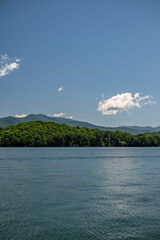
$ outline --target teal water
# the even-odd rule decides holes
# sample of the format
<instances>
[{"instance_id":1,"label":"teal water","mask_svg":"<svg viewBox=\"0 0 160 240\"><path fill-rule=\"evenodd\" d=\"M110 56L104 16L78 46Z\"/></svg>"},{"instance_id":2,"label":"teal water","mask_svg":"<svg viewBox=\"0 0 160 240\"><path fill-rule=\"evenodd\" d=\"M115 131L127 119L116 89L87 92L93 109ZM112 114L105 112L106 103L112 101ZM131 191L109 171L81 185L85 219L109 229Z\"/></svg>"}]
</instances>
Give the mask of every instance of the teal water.
<instances>
[{"instance_id":1,"label":"teal water","mask_svg":"<svg viewBox=\"0 0 160 240\"><path fill-rule=\"evenodd\" d=\"M160 240L160 148L0 148L0 240L69 240L73 239L90 240L106 239L111 240Z\"/></svg>"}]
</instances>

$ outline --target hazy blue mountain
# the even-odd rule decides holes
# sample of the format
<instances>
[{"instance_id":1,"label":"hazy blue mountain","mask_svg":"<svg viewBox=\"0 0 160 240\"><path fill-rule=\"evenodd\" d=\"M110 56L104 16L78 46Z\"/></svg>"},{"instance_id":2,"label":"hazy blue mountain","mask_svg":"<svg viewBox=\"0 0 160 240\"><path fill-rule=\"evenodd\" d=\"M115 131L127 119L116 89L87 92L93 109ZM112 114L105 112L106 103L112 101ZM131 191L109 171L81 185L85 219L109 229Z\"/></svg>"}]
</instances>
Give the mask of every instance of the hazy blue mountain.
<instances>
[{"instance_id":1,"label":"hazy blue mountain","mask_svg":"<svg viewBox=\"0 0 160 240\"><path fill-rule=\"evenodd\" d=\"M11 116L3 118L0 118L0 127L6 127L16 125L20 123L28 122L33 121L37 121L37 120L41 121L54 122L61 124L66 124L70 126L77 126L91 128L97 128L101 130L110 131L114 131L119 130L123 132L128 132L132 134L136 134L148 132L156 132L160 131L160 126L153 128L155 127L146 126L148 127L130 126L126 126L112 127L108 127L98 126L91 124L87 122L78 121L70 119L64 118L50 117L43 114L31 114L23 118L18 118Z\"/></svg>"}]
</instances>

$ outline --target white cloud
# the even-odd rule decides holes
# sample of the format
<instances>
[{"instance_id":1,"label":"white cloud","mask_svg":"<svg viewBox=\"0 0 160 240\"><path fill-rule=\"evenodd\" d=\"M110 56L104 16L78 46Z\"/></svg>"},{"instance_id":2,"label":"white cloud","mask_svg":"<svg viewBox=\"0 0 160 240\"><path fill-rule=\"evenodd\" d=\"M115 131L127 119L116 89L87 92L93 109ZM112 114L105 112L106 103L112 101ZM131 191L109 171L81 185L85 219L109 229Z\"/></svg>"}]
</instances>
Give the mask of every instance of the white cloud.
<instances>
[{"instance_id":1,"label":"white cloud","mask_svg":"<svg viewBox=\"0 0 160 240\"><path fill-rule=\"evenodd\" d=\"M73 119L73 117L71 116L65 118L69 119Z\"/></svg>"},{"instance_id":2,"label":"white cloud","mask_svg":"<svg viewBox=\"0 0 160 240\"><path fill-rule=\"evenodd\" d=\"M60 112L62 113L49 114L46 116L53 117L65 117L67 119L73 119L73 117L71 116L67 116L66 117L67 113Z\"/></svg>"},{"instance_id":3,"label":"white cloud","mask_svg":"<svg viewBox=\"0 0 160 240\"><path fill-rule=\"evenodd\" d=\"M20 65L15 62L13 62L9 64L6 64L2 67L0 69L0 77L4 76L8 74L14 70L14 69L18 69Z\"/></svg>"},{"instance_id":4,"label":"white cloud","mask_svg":"<svg viewBox=\"0 0 160 240\"><path fill-rule=\"evenodd\" d=\"M6 53L5 55L1 55L0 58L0 77L2 77L8 74L14 70L14 69L18 69L20 65L18 62L22 61L21 60L17 58L18 59L14 59L14 60L8 57Z\"/></svg>"},{"instance_id":5,"label":"white cloud","mask_svg":"<svg viewBox=\"0 0 160 240\"><path fill-rule=\"evenodd\" d=\"M23 118L27 116L27 114L20 114L22 115L16 114L15 117L18 118Z\"/></svg>"},{"instance_id":6,"label":"white cloud","mask_svg":"<svg viewBox=\"0 0 160 240\"><path fill-rule=\"evenodd\" d=\"M59 87L58 89L58 93L59 92L63 91L63 87Z\"/></svg>"},{"instance_id":7,"label":"white cloud","mask_svg":"<svg viewBox=\"0 0 160 240\"><path fill-rule=\"evenodd\" d=\"M62 113L56 113L52 115L55 117L62 117L66 115L68 113L66 113L60 112Z\"/></svg>"},{"instance_id":8,"label":"white cloud","mask_svg":"<svg viewBox=\"0 0 160 240\"><path fill-rule=\"evenodd\" d=\"M99 102L97 110L103 113L101 114L104 115L114 115L118 113L118 112L127 111L135 107L140 108L144 105L150 104L154 104L156 102L152 100L153 98L152 96L148 95L142 97L140 93L135 93L132 97L132 93L121 93L123 94L118 94L108 99L103 99Z\"/></svg>"},{"instance_id":9,"label":"white cloud","mask_svg":"<svg viewBox=\"0 0 160 240\"><path fill-rule=\"evenodd\" d=\"M17 58L16 61L16 62L20 62L22 60Z\"/></svg>"}]
</instances>

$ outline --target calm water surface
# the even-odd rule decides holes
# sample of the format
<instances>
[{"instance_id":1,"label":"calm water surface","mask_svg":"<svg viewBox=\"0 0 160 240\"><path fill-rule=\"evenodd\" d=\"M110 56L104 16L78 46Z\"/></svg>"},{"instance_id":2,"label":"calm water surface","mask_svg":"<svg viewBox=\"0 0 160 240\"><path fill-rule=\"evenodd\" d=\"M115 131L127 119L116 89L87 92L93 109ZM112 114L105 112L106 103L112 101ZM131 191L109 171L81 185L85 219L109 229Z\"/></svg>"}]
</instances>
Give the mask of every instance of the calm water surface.
<instances>
[{"instance_id":1,"label":"calm water surface","mask_svg":"<svg viewBox=\"0 0 160 240\"><path fill-rule=\"evenodd\" d=\"M113 240L160 240L160 148L0 148L0 240L69 240L73 239L90 240L104 239Z\"/></svg>"}]
</instances>

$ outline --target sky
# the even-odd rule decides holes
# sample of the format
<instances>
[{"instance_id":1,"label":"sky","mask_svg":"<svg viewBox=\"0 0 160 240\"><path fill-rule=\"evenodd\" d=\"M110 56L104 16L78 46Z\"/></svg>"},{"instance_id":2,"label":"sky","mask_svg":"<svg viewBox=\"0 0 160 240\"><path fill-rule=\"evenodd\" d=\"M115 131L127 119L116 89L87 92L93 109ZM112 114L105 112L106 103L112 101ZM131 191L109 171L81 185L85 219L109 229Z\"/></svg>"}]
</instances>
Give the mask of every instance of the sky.
<instances>
[{"instance_id":1,"label":"sky","mask_svg":"<svg viewBox=\"0 0 160 240\"><path fill-rule=\"evenodd\" d=\"M104 126L122 126L127 125L150 126L160 126L160 120L160 6L160 1L155 0L52 0L0 0L0 117L12 116L23 117L32 113L42 113L50 116L70 118Z\"/></svg>"}]
</instances>

